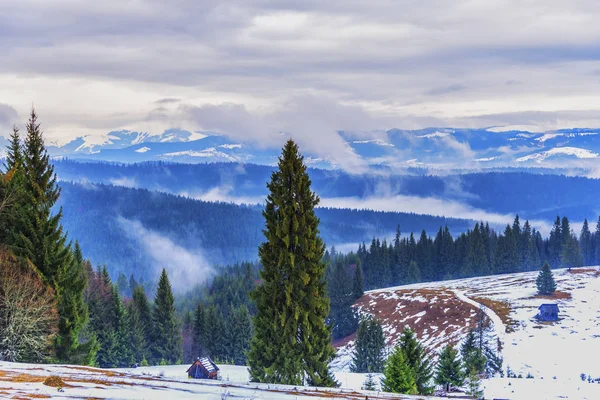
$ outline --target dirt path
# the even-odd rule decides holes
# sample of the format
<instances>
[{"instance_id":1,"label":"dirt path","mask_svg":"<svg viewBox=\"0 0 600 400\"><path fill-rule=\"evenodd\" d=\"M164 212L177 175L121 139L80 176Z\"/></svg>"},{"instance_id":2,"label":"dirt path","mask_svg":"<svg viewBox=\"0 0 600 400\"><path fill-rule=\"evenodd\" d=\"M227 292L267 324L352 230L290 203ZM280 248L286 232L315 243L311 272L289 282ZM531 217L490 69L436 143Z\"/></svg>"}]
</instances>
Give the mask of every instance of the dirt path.
<instances>
[{"instance_id":1,"label":"dirt path","mask_svg":"<svg viewBox=\"0 0 600 400\"><path fill-rule=\"evenodd\" d=\"M458 290L453 290L454 294L462 301L474 306L474 307L481 308L492 322L496 336L504 347L506 332L506 327L499 316L490 308L476 301L471 299L463 292Z\"/></svg>"}]
</instances>

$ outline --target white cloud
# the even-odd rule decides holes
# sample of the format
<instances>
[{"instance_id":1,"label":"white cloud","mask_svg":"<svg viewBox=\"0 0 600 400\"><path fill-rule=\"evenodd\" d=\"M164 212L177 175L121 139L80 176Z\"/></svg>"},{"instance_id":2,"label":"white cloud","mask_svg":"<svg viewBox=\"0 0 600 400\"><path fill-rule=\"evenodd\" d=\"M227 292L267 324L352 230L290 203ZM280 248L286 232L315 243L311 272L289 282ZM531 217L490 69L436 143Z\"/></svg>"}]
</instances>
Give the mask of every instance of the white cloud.
<instances>
[{"instance_id":1,"label":"white cloud","mask_svg":"<svg viewBox=\"0 0 600 400\"><path fill-rule=\"evenodd\" d=\"M176 244L170 239L144 227L139 221L129 220L119 216L117 220L121 228L137 241L153 262L151 266L154 270L155 276L159 275L161 270L165 268L174 291L178 292L182 292L197 284L203 283L213 276L214 270L203 254L200 248L191 251Z\"/></svg>"},{"instance_id":2,"label":"white cloud","mask_svg":"<svg viewBox=\"0 0 600 400\"><path fill-rule=\"evenodd\" d=\"M515 216L512 214L503 214L491 212L469 206L470 205L461 202L432 197L423 197L413 196L396 195L384 197L376 196L364 198L352 197L322 198L319 207L346 208L355 209L368 209L380 211L395 212L402 212L468 219L476 221L484 221L496 225L505 225L513 222ZM543 220L530 220L531 225L543 233L548 233L551 228L551 223Z\"/></svg>"}]
</instances>

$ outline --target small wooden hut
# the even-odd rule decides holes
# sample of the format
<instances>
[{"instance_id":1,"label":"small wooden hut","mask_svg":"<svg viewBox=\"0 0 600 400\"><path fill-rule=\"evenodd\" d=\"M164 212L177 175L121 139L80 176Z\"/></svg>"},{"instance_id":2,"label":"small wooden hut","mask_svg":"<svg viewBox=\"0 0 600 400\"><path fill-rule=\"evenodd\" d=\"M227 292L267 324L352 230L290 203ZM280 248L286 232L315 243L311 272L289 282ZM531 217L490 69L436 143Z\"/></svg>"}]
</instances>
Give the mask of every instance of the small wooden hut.
<instances>
[{"instance_id":1,"label":"small wooden hut","mask_svg":"<svg viewBox=\"0 0 600 400\"><path fill-rule=\"evenodd\" d=\"M187 371L189 378L200 379L218 379L219 367L208 357L197 358L197 359Z\"/></svg>"},{"instance_id":2,"label":"small wooden hut","mask_svg":"<svg viewBox=\"0 0 600 400\"><path fill-rule=\"evenodd\" d=\"M558 321L558 317L559 309L557 304L543 304L539 306L539 313L535 317L540 321Z\"/></svg>"}]
</instances>

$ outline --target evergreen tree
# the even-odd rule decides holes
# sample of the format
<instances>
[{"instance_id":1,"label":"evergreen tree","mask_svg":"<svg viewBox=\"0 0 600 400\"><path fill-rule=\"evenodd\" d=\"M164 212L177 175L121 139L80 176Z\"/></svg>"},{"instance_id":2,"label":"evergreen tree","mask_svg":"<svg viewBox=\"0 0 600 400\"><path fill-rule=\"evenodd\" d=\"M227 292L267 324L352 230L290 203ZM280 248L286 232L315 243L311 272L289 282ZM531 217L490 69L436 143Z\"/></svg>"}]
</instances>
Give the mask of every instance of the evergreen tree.
<instances>
[{"instance_id":1,"label":"evergreen tree","mask_svg":"<svg viewBox=\"0 0 600 400\"><path fill-rule=\"evenodd\" d=\"M354 298L355 299L361 298L364 293L363 273L360 258L357 258L356 267L353 280L353 289L352 293Z\"/></svg>"},{"instance_id":2,"label":"evergreen tree","mask_svg":"<svg viewBox=\"0 0 600 400\"><path fill-rule=\"evenodd\" d=\"M566 268L580 267L584 264L582 252L576 237L572 234L570 234L566 237L562 248L561 257L561 267Z\"/></svg>"},{"instance_id":3,"label":"evergreen tree","mask_svg":"<svg viewBox=\"0 0 600 400\"><path fill-rule=\"evenodd\" d=\"M435 382L436 384L443 385L446 392L449 392L452 387L458 387L462 386L464 379L461 362L458 358L458 351L449 345L447 345L440 355L436 369Z\"/></svg>"},{"instance_id":4,"label":"evergreen tree","mask_svg":"<svg viewBox=\"0 0 600 400\"><path fill-rule=\"evenodd\" d=\"M23 165L23 151L20 137L19 130L16 126L14 126L9 141L7 148L5 167L6 174L8 173L22 167Z\"/></svg>"},{"instance_id":5,"label":"evergreen tree","mask_svg":"<svg viewBox=\"0 0 600 400\"><path fill-rule=\"evenodd\" d=\"M430 384L433 374L431 360L427 357L424 346L418 341L414 332L409 327L405 327L399 339L398 344L404 354L406 362L408 363L415 377L415 381L417 388L417 393L423 395L431 394L433 392L433 388Z\"/></svg>"},{"instance_id":6,"label":"evergreen tree","mask_svg":"<svg viewBox=\"0 0 600 400\"><path fill-rule=\"evenodd\" d=\"M363 318L360 322L358 327L352 363L351 367L351 371L360 373L369 372L373 372L378 373L382 372L385 362L384 356L385 346L385 338L381 324L376 318Z\"/></svg>"},{"instance_id":7,"label":"evergreen tree","mask_svg":"<svg viewBox=\"0 0 600 400\"><path fill-rule=\"evenodd\" d=\"M407 284L419 282L421 281L421 276L419 267L416 262L417 261L411 261L408 266L406 273L405 283Z\"/></svg>"},{"instance_id":8,"label":"evergreen tree","mask_svg":"<svg viewBox=\"0 0 600 400\"><path fill-rule=\"evenodd\" d=\"M591 265L594 263L593 252L592 235L589 228L588 220L585 219L581 230L579 242L580 242L581 251L583 258L583 265Z\"/></svg>"},{"instance_id":9,"label":"evergreen tree","mask_svg":"<svg viewBox=\"0 0 600 400\"><path fill-rule=\"evenodd\" d=\"M466 394L475 398L476 399L481 399L483 396L483 392L481 389L481 381L479 375L476 370L476 369L472 368L469 373L466 380L467 390Z\"/></svg>"},{"instance_id":10,"label":"evergreen tree","mask_svg":"<svg viewBox=\"0 0 600 400\"><path fill-rule=\"evenodd\" d=\"M149 347L153 344L153 328L152 313L150 305L145 293L143 286L139 285L133 289L132 302L139 316L140 325L144 333L144 339L146 346L144 350L143 357L148 361L152 356L149 351Z\"/></svg>"},{"instance_id":11,"label":"evergreen tree","mask_svg":"<svg viewBox=\"0 0 600 400\"><path fill-rule=\"evenodd\" d=\"M153 342L153 351L154 359L156 362L163 360L170 364L176 364L182 360L181 332L180 332L174 305L174 299L170 283L165 269L163 268L159 281L154 303L153 316L154 333Z\"/></svg>"},{"instance_id":12,"label":"evergreen tree","mask_svg":"<svg viewBox=\"0 0 600 400\"><path fill-rule=\"evenodd\" d=\"M207 354L206 349L206 341L205 318L205 313L204 306L200 303L198 303L195 313L194 317L193 336L193 347L194 357L202 357Z\"/></svg>"},{"instance_id":13,"label":"evergreen tree","mask_svg":"<svg viewBox=\"0 0 600 400\"><path fill-rule=\"evenodd\" d=\"M130 345L130 328L128 318L125 307L123 305L117 286L113 286L112 291L112 321L115 334L115 345L114 343L115 358L113 366L123 368L128 367L132 364L133 358Z\"/></svg>"},{"instance_id":14,"label":"evergreen tree","mask_svg":"<svg viewBox=\"0 0 600 400\"><path fill-rule=\"evenodd\" d=\"M90 362L95 348L93 341L80 344L79 336L88 319L87 309L83 300L83 294L86 284L83 274L80 254L75 257L61 225L62 211L61 207L53 216L53 208L60 194L55 173L46 150L35 110L32 109L27 126L27 135L21 148L16 130L13 131L9 153L8 165L20 170L19 163L22 158L22 187L20 193L18 216L14 220L13 233L9 239L9 244L21 258L29 260L44 279L55 291L57 299L59 315L58 331L54 345L57 358L63 362Z\"/></svg>"},{"instance_id":15,"label":"evergreen tree","mask_svg":"<svg viewBox=\"0 0 600 400\"><path fill-rule=\"evenodd\" d=\"M550 234L548 242L548 248L549 262L553 268L557 268L560 264L560 260L562 251L563 240L563 236L560 217L557 216Z\"/></svg>"},{"instance_id":16,"label":"evergreen tree","mask_svg":"<svg viewBox=\"0 0 600 400\"><path fill-rule=\"evenodd\" d=\"M383 392L389 392L407 394L418 394L414 373L405 357L404 353L400 347L396 346L387 361L384 370L384 376L381 382Z\"/></svg>"},{"instance_id":17,"label":"evergreen tree","mask_svg":"<svg viewBox=\"0 0 600 400\"><path fill-rule=\"evenodd\" d=\"M377 390L377 385L374 379L374 375L371 373L367 373L367 378L364 382L362 386L362 390L366 390L373 391Z\"/></svg>"},{"instance_id":18,"label":"evergreen tree","mask_svg":"<svg viewBox=\"0 0 600 400\"><path fill-rule=\"evenodd\" d=\"M333 339L343 338L356 331L358 323L354 309L352 307L355 298L353 294L353 284L347 273L342 259L340 257L330 269L331 271L327 290L329 294L331 306L330 313L327 319L327 323L331 326L331 332Z\"/></svg>"},{"instance_id":19,"label":"evergreen tree","mask_svg":"<svg viewBox=\"0 0 600 400\"><path fill-rule=\"evenodd\" d=\"M336 382L329 370L329 364L334 357L330 329L325 322L330 307L324 280L325 266L322 261L325 248L318 229L319 221L313 210L320 200L310 189L310 180L296 144L290 139L285 146L276 171L272 175L268 188L270 192L263 212L266 222L265 234L267 241L259 247L259 255L263 268L260 274L264 282L252 293L257 309L254 325L255 332L248 355L249 372L253 381L299 385L306 380L309 385L320 386L334 386Z\"/></svg>"},{"instance_id":20,"label":"evergreen tree","mask_svg":"<svg viewBox=\"0 0 600 400\"><path fill-rule=\"evenodd\" d=\"M487 360L483 353L482 347L483 343L479 346L476 339L475 331L471 329L461 347L461 357L466 370L471 371L469 370L474 369L480 373L484 372L486 368Z\"/></svg>"},{"instance_id":21,"label":"evergreen tree","mask_svg":"<svg viewBox=\"0 0 600 400\"><path fill-rule=\"evenodd\" d=\"M551 272L549 264L545 262L536 280L536 285L538 290L538 294L543 295L551 295L555 292L556 288L556 284L554 280L552 272Z\"/></svg>"},{"instance_id":22,"label":"evergreen tree","mask_svg":"<svg viewBox=\"0 0 600 400\"><path fill-rule=\"evenodd\" d=\"M135 363L140 363L147 358L148 345L146 339L146 335L145 328L142 322L140 311L133 301L129 301L126 306L129 329L129 348L131 352L132 358Z\"/></svg>"}]
</instances>

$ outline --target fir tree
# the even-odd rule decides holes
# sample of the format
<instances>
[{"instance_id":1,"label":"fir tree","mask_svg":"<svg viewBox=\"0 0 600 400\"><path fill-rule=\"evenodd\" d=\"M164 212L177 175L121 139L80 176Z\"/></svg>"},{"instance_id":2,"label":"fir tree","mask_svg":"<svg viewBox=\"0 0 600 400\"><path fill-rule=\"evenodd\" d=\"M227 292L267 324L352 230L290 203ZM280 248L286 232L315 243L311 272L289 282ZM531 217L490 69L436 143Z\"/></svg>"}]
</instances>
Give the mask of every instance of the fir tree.
<instances>
[{"instance_id":1,"label":"fir tree","mask_svg":"<svg viewBox=\"0 0 600 400\"><path fill-rule=\"evenodd\" d=\"M469 373L466 380L467 390L466 394L470 395L476 399L481 399L483 396L483 392L481 389L481 380L475 368L472 368Z\"/></svg>"},{"instance_id":2,"label":"fir tree","mask_svg":"<svg viewBox=\"0 0 600 400\"><path fill-rule=\"evenodd\" d=\"M83 298L86 282L82 269L81 254L75 257L61 225L62 208L53 215L53 208L60 194L55 173L46 150L35 110L32 109L27 126L27 135L21 148L18 138L18 133L14 129L9 152L8 164L18 170L22 180L18 214L15 219L9 244L21 258L29 260L44 279L55 291L57 299L59 315L58 333L54 343L57 358L63 362L90 362L96 345L92 342L81 345L79 335L87 321L88 315Z\"/></svg>"},{"instance_id":3,"label":"fir tree","mask_svg":"<svg viewBox=\"0 0 600 400\"><path fill-rule=\"evenodd\" d=\"M128 319L129 331L129 346L134 363L140 363L147 358L148 344L147 344L145 328L142 322L140 311L133 301L129 301L126 306Z\"/></svg>"},{"instance_id":4,"label":"fir tree","mask_svg":"<svg viewBox=\"0 0 600 400\"><path fill-rule=\"evenodd\" d=\"M583 265L590 265L594 263L593 252L592 235L589 228L588 220L585 219L581 230L579 242L580 242L581 251L583 258Z\"/></svg>"},{"instance_id":5,"label":"fir tree","mask_svg":"<svg viewBox=\"0 0 600 400\"><path fill-rule=\"evenodd\" d=\"M350 371L359 373L372 372L378 373L382 372L385 362L384 356L385 346L385 338L381 324L376 318L363 318L360 322L358 327L352 363Z\"/></svg>"},{"instance_id":6,"label":"fir tree","mask_svg":"<svg viewBox=\"0 0 600 400\"><path fill-rule=\"evenodd\" d=\"M536 280L536 285L538 290L538 294L543 295L551 295L555 292L556 288L556 284L554 280L552 272L551 272L549 264L545 262Z\"/></svg>"},{"instance_id":7,"label":"fir tree","mask_svg":"<svg viewBox=\"0 0 600 400\"><path fill-rule=\"evenodd\" d=\"M260 274L264 282L252 293L258 310L254 322L255 332L248 355L249 372L253 381L299 385L306 380L309 385L320 386L334 386L336 382L329 370L329 364L334 357L330 329L325 322L330 307L325 288L325 266L322 261L325 248L318 229L319 221L313 210L320 200L310 189L310 180L296 144L290 139L285 146L276 171L272 175L268 188L270 192L263 212L266 222L265 236L267 240L259 248L259 254L263 268Z\"/></svg>"},{"instance_id":8,"label":"fir tree","mask_svg":"<svg viewBox=\"0 0 600 400\"><path fill-rule=\"evenodd\" d=\"M327 289L331 304L330 313L327 319L327 323L331 326L331 331L333 339L337 339L342 338L356 331L358 321L354 310L352 307L355 298L353 294L353 285L351 280L347 273L343 260L339 258L330 269L332 271L328 280L329 284Z\"/></svg>"},{"instance_id":9,"label":"fir tree","mask_svg":"<svg viewBox=\"0 0 600 400\"><path fill-rule=\"evenodd\" d=\"M462 386L464 379L461 362L458 358L458 351L449 345L447 345L440 355L436 369L435 380L435 384L443 385L446 392L449 392L453 386L458 387Z\"/></svg>"},{"instance_id":10,"label":"fir tree","mask_svg":"<svg viewBox=\"0 0 600 400\"><path fill-rule=\"evenodd\" d=\"M431 361L426 355L424 347L417 339L414 332L409 327L405 327L399 339L398 344L404 354L406 362L408 363L415 377L415 381L417 388L417 393L423 395L431 394L433 392L433 388L430 384L433 374Z\"/></svg>"},{"instance_id":11,"label":"fir tree","mask_svg":"<svg viewBox=\"0 0 600 400\"><path fill-rule=\"evenodd\" d=\"M466 370L470 371L473 368L480 373L484 372L486 368L487 360L477 342L475 331L471 329L461 347L461 357ZM480 345L483 346L483 343Z\"/></svg>"},{"instance_id":12,"label":"fir tree","mask_svg":"<svg viewBox=\"0 0 600 400\"><path fill-rule=\"evenodd\" d=\"M200 303L198 303L195 313L194 317L193 336L193 351L195 357L202 357L206 355L206 342L205 319L205 315L204 306Z\"/></svg>"},{"instance_id":13,"label":"fir tree","mask_svg":"<svg viewBox=\"0 0 600 400\"><path fill-rule=\"evenodd\" d=\"M153 316L154 333L153 348L154 360L159 361L164 360L170 364L174 364L181 361L182 357L181 335L174 305L174 299L170 283L165 269L163 268L159 281L154 303Z\"/></svg>"},{"instance_id":14,"label":"fir tree","mask_svg":"<svg viewBox=\"0 0 600 400\"><path fill-rule=\"evenodd\" d=\"M367 377L362 386L361 389L364 390L374 391L377 390L377 385L374 379L374 375L371 373L367 373Z\"/></svg>"},{"instance_id":15,"label":"fir tree","mask_svg":"<svg viewBox=\"0 0 600 400\"><path fill-rule=\"evenodd\" d=\"M142 331L143 329L146 347L143 356L146 360L151 359L151 355L149 352L149 348L153 342L153 330L152 313L150 305L145 293L143 286L139 285L134 288L132 296L132 302L139 316L139 320Z\"/></svg>"},{"instance_id":16,"label":"fir tree","mask_svg":"<svg viewBox=\"0 0 600 400\"><path fill-rule=\"evenodd\" d=\"M356 267L353 280L353 289L352 293L355 300L363 296L364 292L363 273L360 258L357 258Z\"/></svg>"},{"instance_id":17,"label":"fir tree","mask_svg":"<svg viewBox=\"0 0 600 400\"><path fill-rule=\"evenodd\" d=\"M384 376L381 382L383 392L389 392L407 394L417 394L417 387L414 373L406 359L404 353L400 347L396 346L387 361L384 370Z\"/></svg>"},{"instance_id":18,"label":"fir tree","mask_svg":"<svg viewBox=\"0 0 600 400\"><path fill-rule=\"evenodd\" d=\"M18 128L15 125L9 139L9 143L7 149L6 159L5 166L6 172L13 170L15 170L23 165L23 158L21 141Z\"/></svg>"}]
</instances>

